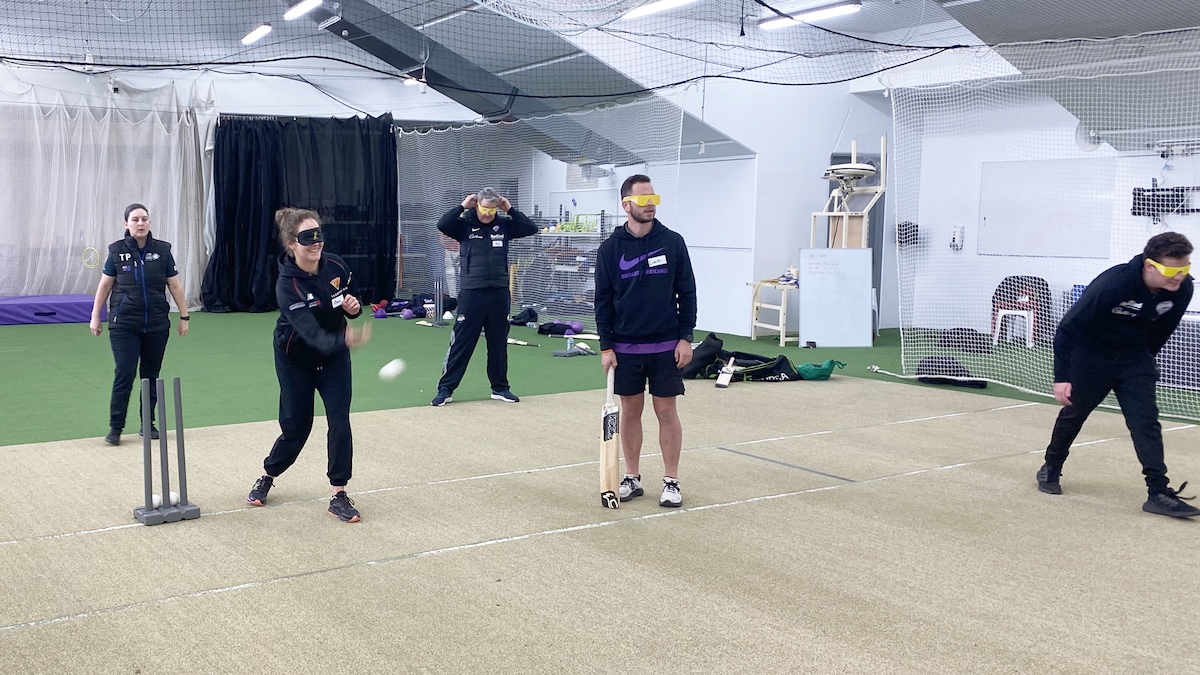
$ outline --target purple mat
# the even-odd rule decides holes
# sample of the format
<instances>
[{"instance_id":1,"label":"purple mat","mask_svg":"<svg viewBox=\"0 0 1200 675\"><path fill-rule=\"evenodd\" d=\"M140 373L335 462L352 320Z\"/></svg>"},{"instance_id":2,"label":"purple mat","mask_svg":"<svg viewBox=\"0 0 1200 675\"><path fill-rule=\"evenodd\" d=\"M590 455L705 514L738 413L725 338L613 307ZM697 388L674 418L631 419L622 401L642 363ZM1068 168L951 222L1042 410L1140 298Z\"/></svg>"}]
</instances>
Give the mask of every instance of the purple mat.
<instances>
[{"instance_id":1,"label":"purple mat","mask_svg":"<svg viewBox=\"0 0 1200 675\"><path fill-rule=\"evenodd\" d=\"M89 323L94 299L91 295L48 295L46 296L21 296L0 298L0 325L34 324L45 323ZM106 307L101 308L101 321L106 320Z\"/></svg>"}]
</instances>

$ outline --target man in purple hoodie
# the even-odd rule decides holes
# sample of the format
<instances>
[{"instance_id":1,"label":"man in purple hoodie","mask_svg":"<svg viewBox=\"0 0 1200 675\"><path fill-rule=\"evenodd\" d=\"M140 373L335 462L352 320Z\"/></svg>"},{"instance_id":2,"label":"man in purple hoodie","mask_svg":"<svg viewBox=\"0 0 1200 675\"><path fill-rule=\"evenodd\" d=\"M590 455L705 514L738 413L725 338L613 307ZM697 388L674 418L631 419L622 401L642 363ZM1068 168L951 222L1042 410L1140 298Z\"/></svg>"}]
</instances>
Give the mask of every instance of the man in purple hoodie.
<instances>
[{"instance_id":1,"label":"man in purple hoodie","mask_svg":"<svg viewBox=\"0 0 1200 675\"><path fill-rule=\"evenodd\" d=\"M682 442L682 429L675 398L685 392L680 370L692 360L692 342L697 313L696 284L684 238L654 218L661 197L655 193L648 176L638 174L625 179L621 189L622 207L629 217L625 225L618 228L598 249L595 277L596 323L601 345L603 370L615 369L615 393L621 398L620 434L626 470L618 492L622 502L644 494L639 467L643 433L641 421L647 381L659 427L659 443L664 462L663 490L660 500L661 506L676 507L682 505L678 468Z\"/></svg>"}]
</instances>

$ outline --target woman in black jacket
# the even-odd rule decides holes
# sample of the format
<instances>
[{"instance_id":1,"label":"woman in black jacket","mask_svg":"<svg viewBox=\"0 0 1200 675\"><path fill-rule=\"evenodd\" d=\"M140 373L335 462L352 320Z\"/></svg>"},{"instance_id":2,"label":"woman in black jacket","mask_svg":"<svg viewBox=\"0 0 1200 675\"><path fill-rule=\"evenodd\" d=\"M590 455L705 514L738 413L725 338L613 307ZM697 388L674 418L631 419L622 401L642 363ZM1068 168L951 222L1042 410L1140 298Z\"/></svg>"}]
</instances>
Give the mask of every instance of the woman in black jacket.
<instances>
[{"instance_id":1,"label":"woman in black jacket","mask_svg":"<svg viewBox=\"0 0 1200 675\"><path fill-rule=\"evenodd\" d=\"M169 243L151 237L148 208L135 202L125 209L126 237L111 244L94 301L90 323L91 332L98 337L102 332L100 313L105 303L109 301L108 318L111 344L116 368L110 403L110 430L104 440L111 445L119 445L135 375L140 374L141 378L158 379L170 331L169 307L164 290L169 290L180 312L177 332L182 338L188 331L187 306ZM151 386L151 436L156 439L160 436L153 422L158 390Z\"/></svg>"},{"instance_id":2,"label":"woman in black jacket","mask_svg":"<svg viewBox=\"0 0 1200 675\"><path fill-rule=\"evenodd\" d=\"M360 522L360 516L344 489L351 476L353 448L349 416L351 399L351 365L349 349L366 343L369 338L369 323L357 334L345 319L361 316L360 302L350 291L351 273L340 257L323 251L324 238L316 212L285 207L276 212L275 217L285 251L279 255L279 278L275 287L280 314L274 333L275 366L281 390L279 423L282 432L264 462L264 472L246 499L250 504L262 507L275 478L295 462L311 431L314 413L314 393L320 392L327 416L328 477L333 491L328 512L346 522Z\"/></svg>"}]
</instances>

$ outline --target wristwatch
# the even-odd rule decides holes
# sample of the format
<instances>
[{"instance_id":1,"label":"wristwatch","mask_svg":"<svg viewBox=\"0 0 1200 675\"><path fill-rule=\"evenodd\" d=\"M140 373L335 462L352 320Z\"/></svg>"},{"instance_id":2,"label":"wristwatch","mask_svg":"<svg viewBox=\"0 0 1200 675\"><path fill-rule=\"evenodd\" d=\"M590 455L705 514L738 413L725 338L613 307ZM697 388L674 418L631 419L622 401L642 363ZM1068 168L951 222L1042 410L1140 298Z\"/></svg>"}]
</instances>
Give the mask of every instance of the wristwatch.
<instances>
[{"instance_id":1,"label":"wristwatch","mask_svg":"<svg viewBox=\"0 0 1200 675\"><path fill-rule=\"evenodd\" d=\"M181 321L188 321L190 317L188 316L182 316L178 318Z\"/></svg>"}]
</instances>

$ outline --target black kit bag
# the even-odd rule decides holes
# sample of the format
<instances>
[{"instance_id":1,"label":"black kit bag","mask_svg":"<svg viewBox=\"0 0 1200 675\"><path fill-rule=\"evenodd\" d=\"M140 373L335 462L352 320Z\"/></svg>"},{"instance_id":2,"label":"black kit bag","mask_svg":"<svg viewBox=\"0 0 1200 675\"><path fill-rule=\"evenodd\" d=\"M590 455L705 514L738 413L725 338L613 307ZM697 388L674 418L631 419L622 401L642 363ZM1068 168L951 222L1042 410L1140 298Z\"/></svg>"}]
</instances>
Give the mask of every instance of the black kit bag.
<instances>
[{"instance_id":1,"label":"black kit bag","mask_svg":"<svg viewBox=\"0 0 1200 675\"><path fill-rule=\"evenodd\" d=\"M968 370L952 357L940 356L923 357L918 365L916 373L920 382L930 384L962 386L981 389L987 386L987 381L974 378Z\"/></svg>"}]
</instances>

